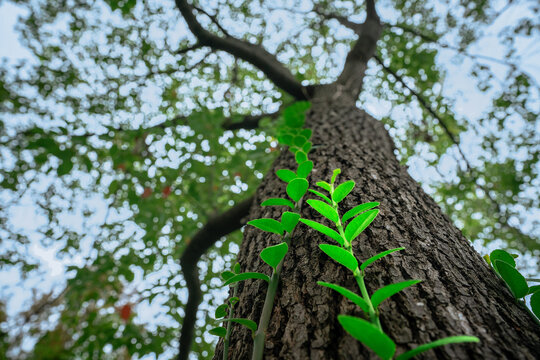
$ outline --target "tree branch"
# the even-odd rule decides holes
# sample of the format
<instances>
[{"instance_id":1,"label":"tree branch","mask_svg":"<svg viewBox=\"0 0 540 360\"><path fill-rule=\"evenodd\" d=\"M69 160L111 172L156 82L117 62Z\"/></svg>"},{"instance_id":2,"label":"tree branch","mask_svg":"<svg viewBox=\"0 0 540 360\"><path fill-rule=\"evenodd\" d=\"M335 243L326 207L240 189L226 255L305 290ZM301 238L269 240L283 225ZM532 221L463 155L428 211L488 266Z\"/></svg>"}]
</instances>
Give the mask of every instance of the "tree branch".
<instances>
[{"instance_id":1,"label":"tree branch","mask_svg":"<svg viewBox=\"0 0 540 360\"><path fill-rule=\"evenodd\" d=\"M344 25L352 29L358 35L358 39L347 55L344 67L336 82L345 87L346 91L350 91L356 99L362 88L363 80L369 59L374 55L376 49L376 45L382 31L382 27L379 17L376 12L374 0L366 0L366 20L361 24L357 24L346 19L340 16L333 15L334 18Z\"/></svg>"},{"instance_id":2,"label":"tree branch","mask_svg":"<svg viewBox=\"0 0 540 360\"><path fill-rule=\"evenodd\" d=\"M281 114L281 110L271 113L266 113L258 115L248 115L244 116L242 121L238 122L232 122L232 118L227 118L222 125L223 129L228 130L235 130L244 129L248 130L253 129L258 129L259 123L262 119L267 118L275 119Z\"/></svg>"},{"instance_id":3,"label":"tree branch","mask_svg":"<svg viewBox=\"0 0 540 360\"><path fill-rule=\"evenodd\" d=\"M291 95L298 100L306 100L308 97L308 90L298 82L289 70L272 54L265 50L262 46L254 44L232 37L221 37L214 34L203 28L196 18L193 12L193 7L185 0L176 0L176 4L191 31L197 38L199 43L217 50L222 50L253 65L262 71L275 85Z\"/></svg>"},{"instance_id":4,"label":"tree branch","mask_svg":"<svg viewBox=\"0 0 540 360\"><path fill-rule=\"evenodd\" d=\"M178 360L187 360L188 358L194 334L194 328L198 307L202 299L202 294L200 287L199 274L197 264L201 256L222 237L242 227L247 222L243 219L250 213L248 212L254 197L249 197L223 213L212 218L196 233L187 246L180 259L180 263L184 276L189 294L187 303L184 310L185 313L180 338Z\"/></svg>"}]
</instances>

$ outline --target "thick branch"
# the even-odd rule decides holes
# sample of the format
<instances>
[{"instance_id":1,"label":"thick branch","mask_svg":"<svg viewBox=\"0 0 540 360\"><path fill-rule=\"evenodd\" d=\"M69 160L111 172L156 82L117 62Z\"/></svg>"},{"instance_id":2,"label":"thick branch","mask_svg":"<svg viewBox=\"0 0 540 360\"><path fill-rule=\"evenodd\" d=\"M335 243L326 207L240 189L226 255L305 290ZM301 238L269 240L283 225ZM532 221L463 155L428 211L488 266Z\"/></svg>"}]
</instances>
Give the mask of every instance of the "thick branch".
<instances>
[{"instance_id":1,"label":"thick branch","mask_svg":"<svg viewBox=\"0 0 540 360\"><path fill-rule=\"evenodd\" d=\"M253 197L249 198L237 204L225 212L210 219L193 237L180 258L180 262L189 294L187 303L184 310L184 317L179 345L179 349L178 360L186 360L188 359L194 333L194 328L198 307L202 299L202 294L200 287L199 274L197 264L201 256L222 237L242 227L245 223L244 219L249 213Z\"/></svg>"},{"instance_id":2,"label":"thick branch","mask_svg":"<svg viewBox=\"0 0 540 360\"><path fill-rule=\"evenodd\" d=\"M272 54L265 50L262 46L254 44L232 37L221 37L214 34L203 28L193 13L193 7L185 0L176 0L176 4L191 31L197 38L199 43L217 50L223 50L253 65L262 71L274 84L288 93L298 100L305 100L308 96L306 89L297 81L289 70Z\"/></svg>"},{"instance_id":3,"label":"thick branch","mask_svg":"<svg viewBox=\"0 0 540 360\"><path fill-rule=\"evenodd\" d=\"M379 17L376 12L375 7L374 0L366 0L366 20L359 26L352 22L333 16L343 24L352 28L358 35L358 39L347 56L345 64L341 74L337 79L337 83L343 86L346 90L351 92L356 99L362 88L363 80L369 59L374 55L377 42L382 32L382 28Z\"/></svg>"}]
</instances>

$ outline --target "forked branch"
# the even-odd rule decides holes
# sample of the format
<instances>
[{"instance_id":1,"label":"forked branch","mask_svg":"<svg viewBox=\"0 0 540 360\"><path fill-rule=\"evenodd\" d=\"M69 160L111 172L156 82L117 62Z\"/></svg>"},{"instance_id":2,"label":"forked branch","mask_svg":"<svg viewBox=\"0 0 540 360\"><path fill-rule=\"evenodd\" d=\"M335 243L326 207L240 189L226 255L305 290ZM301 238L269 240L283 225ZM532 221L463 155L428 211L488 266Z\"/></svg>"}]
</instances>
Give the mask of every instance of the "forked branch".
<instances>
[{"instance_id":1,"label":"forked branch","mask_svg":"<svg viewBox=\"0 0 540 360\"><path fill-rule=\"evenodd\" d=\"M202 293L200 289L199 273L197 264L201 256L222 237L232 232L241 228L245 223L244 218L248 215L253 197L249 197L223 213L209 219L207 223L195 234L189 243L180 259L180 263L189 294L187 303L184 310L184 319L180 336L178 360L188 360L194 333L194 329L198 307L202 299Z\"/></svg>"},{"instance_id":2,"label":"forked branch","mask_svg":"<svg viewBox=\"0 0 540 360\"><path fill-rule=\"evenodd\" d=\"M189 4L187 0L176 0L176 4L187 24L190 30L195 36L201 45L208 46L214 49L225 51L236 57L248 62L259 69L277 86L298 100L306 100L308 96L308 91L278 59L272 54L259 45L250 43L231 36L222 37L214 34L205 29L198 21L193 12L194 8ZM211 20L215 23L218 21L214 18Z\"/></svg>"}]
</instances>

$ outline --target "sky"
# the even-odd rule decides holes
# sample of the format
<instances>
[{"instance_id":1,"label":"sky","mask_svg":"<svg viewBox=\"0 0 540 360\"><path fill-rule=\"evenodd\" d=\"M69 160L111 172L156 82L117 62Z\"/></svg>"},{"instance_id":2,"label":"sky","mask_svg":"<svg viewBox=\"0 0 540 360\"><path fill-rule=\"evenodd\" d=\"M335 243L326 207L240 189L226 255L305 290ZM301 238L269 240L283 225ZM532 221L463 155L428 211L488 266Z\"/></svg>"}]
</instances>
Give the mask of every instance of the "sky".
<instances>
[{"instance_id":1,"label":"sky","mask_svg":"<svg viewBox=\"0 0 540 360\"><path fill-rule=\"evenodd\" d=\"M43 261L44 267L44 276L32 278L22 281L15 271L0 272L0 295L11 294L8 311L12 313L18 312L26 307L32 295L31 288L51 289L65 281L65 264L55 257L56 247L43 248L36 240L36 245L31 248L31 252ZM471 62L466 59L461 62L455 62L455 53L450 50L442 50L439 58L448 68L453 77L447 81L444 91L449 95L461 94L465 96L458 96L454 109L456 113L472 117L477 117L481 115L491 101L490 97L481 93L472 85L467 71L462 71ZM10 61L30 58L30 53L19 43L18 36L14 30L18 17L21 13L19 8L8 2L0 2L0 33L2 37L0 41L0 58L6 58ZM497 29L515 20L520 14L518 9L514 9L505 14L495 26L491 34L487 34L482 43L471 48L469 52L501 59L502 48L496 35ZM523 50L524 60L521 64L522 68L540 81L540 43L531 42L520 44ZM14 209L12 213L14 223L25 228L31 233L42 221L32 208L32 203L29 198L25 204ZM409 166L410 172L416 180L424 181L430 178L439 178L438 174L431 169L420 159L415 159ZM382 104L375 99L370 99L366 106L367 110L376 117L384 115L387 110ZM461 136L464 149L467 154L474 153L474 135L466 134ZM106 205L97 195L92 205L101 209L101 215L105 217ZM143 311L148 319L153 319L160 310L147 308ZM505 66L492 63L496 70L496 74L503 76ZM71 218L65 218L75 227L79 226L80 219L75 215ZM476 242L475 247L480 252L485 253L489 251ZM495 248L501 244L490 244L490 250ZM530 216L540 216L540 212Z\"/></svg>"}]
</instances>

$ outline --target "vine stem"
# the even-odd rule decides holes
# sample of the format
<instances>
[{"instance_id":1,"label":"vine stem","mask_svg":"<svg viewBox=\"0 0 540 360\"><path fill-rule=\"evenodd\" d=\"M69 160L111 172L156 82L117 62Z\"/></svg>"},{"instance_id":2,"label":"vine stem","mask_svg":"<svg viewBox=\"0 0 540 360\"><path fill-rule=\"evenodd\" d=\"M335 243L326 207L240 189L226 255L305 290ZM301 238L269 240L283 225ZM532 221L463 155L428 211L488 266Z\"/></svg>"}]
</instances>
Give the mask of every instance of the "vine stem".
<instances>
[{"instance_id":1,"label":"vine stem","mask_svg":"<svg viewBox=\"0 0 540 360\"><path fill-rule=\"evenodd\" d=\"M232 323L230 320L227 325L226 335L224 341L224 343L223 360L227 360L230 341L230 339ZM229 319L235 318L234 317L234 304L230 304ZM237 296L237 290L238 286L236 284L233 289L233 298Z\"/></svg>"},{"instance_id":2,"label":"vine stem","mask_svg":"<svg viewBox=\"0 0 540 360\"><path fill-rule=\"evenodd\" d=\"M373 305L365 284L363 272L357 267L353 273L355 279L360 289L363 299L367 303L368 307L370 322L378 328L382 332L382 327L380 321L379 316ZM352 249L352 244L348 242L345 235L338 208L338 204L332 200L332 206L335 210L338 216L338 222L336 223L336 227L340 235L344 241L344 248L350 253L354 256L354 253ZM331 196L334 189L332 183L331 190Z\"/></svg>"},{"instance_id":3,"label":"vine stem","mask_svg":"<svg viewBox=\"0 0 540 360\"><path fill-rule=\"evenodd\" d=\"M266 333L272 313L274 302L278 287L281 273L285 258L276 266L276 267L271 276L267 291L263 308L256 333L254 337L254 344L252 356L252 360L260 360L263 356ZM283 237L284 242L289 245L291 237L289 233Z\"/></svg>"}]
</instances>

